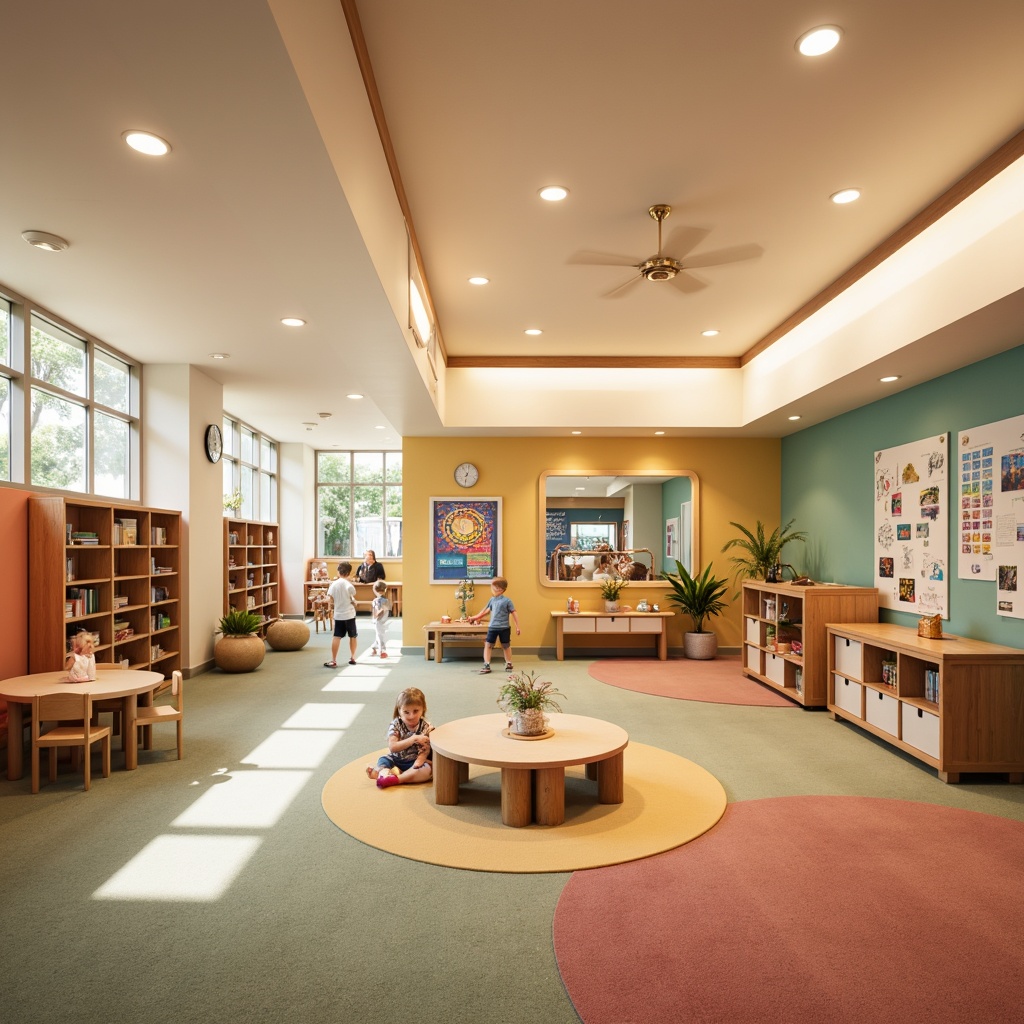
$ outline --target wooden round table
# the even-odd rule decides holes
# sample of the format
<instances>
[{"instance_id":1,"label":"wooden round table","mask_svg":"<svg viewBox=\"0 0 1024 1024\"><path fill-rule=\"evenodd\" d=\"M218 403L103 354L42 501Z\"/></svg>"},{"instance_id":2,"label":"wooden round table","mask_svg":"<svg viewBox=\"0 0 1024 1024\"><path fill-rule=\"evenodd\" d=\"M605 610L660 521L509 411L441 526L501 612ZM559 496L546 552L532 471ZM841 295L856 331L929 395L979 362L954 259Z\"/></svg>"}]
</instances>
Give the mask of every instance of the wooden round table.
<instances>
[{"instance_id":1,"label":"wooden round table","mask_svg":"<svg viewBox=\"0 0 1024 1024\"><path fill-rule=\"evenodd\" d=\"M549 727L554 733L550 738L535 740L518 739L502 734L508 726L508 715L497 713L458 720L436 727L431 734L435 801L436 805L457 805L459 784L467 780L469 763L501 768L502 822L516 828L530 824L557 825L564 821L564 776L566 765L586 764L587 779L597 780L598 802L608 804L624 802L623 751L628 743L628 734L621 727L598 719L566 714L549 715Z\"/></svg>"},{"instance_id":2,"label":"wooden round table","mask_svg":"<svg viewBox=\"0 0 1024 1024\"><path fill-rule=\"evenodd\" d=\"M0 680L0 697L8 702L8 780L22 779L24 769L23 740L24 708L31 705L33 697L58 693L86 693L97 699L122 698L123 740L126 770L137 768L137 731L132 725L136 719L138 696L143 695L144 702L151 703L153 690L165 680L162 672L147 670L114 670L98 670L96 680L69 682L66 671L51 671Z\"/></svg>"}]
</instances>

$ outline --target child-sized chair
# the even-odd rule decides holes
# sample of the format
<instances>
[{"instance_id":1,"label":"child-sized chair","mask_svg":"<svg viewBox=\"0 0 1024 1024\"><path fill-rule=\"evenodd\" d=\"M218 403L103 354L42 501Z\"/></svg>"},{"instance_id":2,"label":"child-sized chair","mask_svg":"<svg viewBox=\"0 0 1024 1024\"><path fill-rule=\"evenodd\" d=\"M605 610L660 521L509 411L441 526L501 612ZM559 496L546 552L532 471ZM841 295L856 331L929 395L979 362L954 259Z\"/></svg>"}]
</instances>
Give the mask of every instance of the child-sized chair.
<instances>
[{"instance_id":1,"label":"child-sized chair","mask_svg":"<svg viewBox=\"0 0 1024 1024\"><path fill-rule=\"evenodd\" d=\"M96 727L91 724L92 702L89 694L52 694L35 696L32 702L32 742L31 759L32 793L38 793L40 786L40 750L44 747L49 748L49 782L55 781L57 772L57 747L84 747L84 790L89 791L90 785L92 744L102 742L102 772L104 779L110 776L110 751L111 729L105 726ZM61 723L43 733L42 726L45 721Z\"/></svg>"}]
</instances>

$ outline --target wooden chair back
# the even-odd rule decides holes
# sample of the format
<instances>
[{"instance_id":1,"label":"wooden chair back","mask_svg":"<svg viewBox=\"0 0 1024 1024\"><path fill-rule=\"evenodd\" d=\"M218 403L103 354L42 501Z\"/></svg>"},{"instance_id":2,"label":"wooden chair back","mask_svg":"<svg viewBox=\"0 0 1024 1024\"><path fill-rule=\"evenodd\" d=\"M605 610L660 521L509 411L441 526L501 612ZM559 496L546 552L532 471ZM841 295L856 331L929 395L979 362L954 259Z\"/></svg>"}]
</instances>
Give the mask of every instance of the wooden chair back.
<instances>
[{"instance_id":1,"label":"wooden chair back","mask_svg":"<svg viewBox=\"0 0 1024 1024\"><path fill-rule=\"evenodd\" d=\"M94 742L102 742L103 778L110 777L110 744L111 730L107 727L97 727L91 723L92 700L89 694L60 693L35 696L32 701L32 793L38 793L40 784L40 749L49 748L49 778L51 782L56 780L56 753L58 747L83 747L84 788L88 792L91 781L91 747ZM60 723L43 733L44 722Z\"/></svg>"}]
</instances>

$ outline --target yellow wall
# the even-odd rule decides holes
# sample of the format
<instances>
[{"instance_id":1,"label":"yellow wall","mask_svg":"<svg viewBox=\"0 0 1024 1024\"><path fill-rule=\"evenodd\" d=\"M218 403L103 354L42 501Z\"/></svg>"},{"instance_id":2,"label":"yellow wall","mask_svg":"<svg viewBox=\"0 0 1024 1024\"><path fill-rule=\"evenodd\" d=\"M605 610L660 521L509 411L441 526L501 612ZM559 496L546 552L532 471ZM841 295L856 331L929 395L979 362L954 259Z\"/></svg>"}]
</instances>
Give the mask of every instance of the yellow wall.
<instances>
[{"instance_id":1,"label":"yellow wall","mask_svg":"<svg viewBox=\"0 0 1024 1024\"><path fill-rule=\"evenodd\" d=\"M404 643L409 647L423 644L419 626L445 613L458 614L453 584L429 585L430 538L429 499L457 496L503 498L502 568L524 632L512 642L524 647L555 647L552 610L564 610L567 591L545 588L538 579L543 543L539 523L539 475L545 470L626 471L692 470L700 478L700 568L713 561L716 575L731 577L731 568L720 548L738 532L728 524L732 520L753 528L758 518L771 528L778 526L781 506L781 442L777 439L686 438L670 439L613 438L405 438L403 446L403 595ZM724 615L710 621L722 646L741 646L740 604L736 600ZM631 584L623 596L633 606L642 597L659 602L670 611L664 588ZM452 471L463 461L472 461L481 471L477 486L464 490L455 484ZM683 631L692 628L689 619L679 616L670 621L669 646L681 646ZM584 611L603 607L596 587L574 592ZM490 591L478 587L471 613L482 608Z\"/></svg>"}]
</instances>

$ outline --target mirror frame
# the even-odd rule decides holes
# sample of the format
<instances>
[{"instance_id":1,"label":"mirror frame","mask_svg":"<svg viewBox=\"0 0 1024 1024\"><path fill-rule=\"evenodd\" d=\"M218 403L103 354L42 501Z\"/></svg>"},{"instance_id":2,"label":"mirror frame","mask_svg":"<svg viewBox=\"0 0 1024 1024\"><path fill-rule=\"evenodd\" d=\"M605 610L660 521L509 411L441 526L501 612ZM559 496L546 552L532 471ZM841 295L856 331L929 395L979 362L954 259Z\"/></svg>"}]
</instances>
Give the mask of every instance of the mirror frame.
<instances>
[{"instance_id":1,"label":"mirror frame","mask_svg":"<svg viewBox=\"0 0 1024 1024\"><path fill-rule=\"evenodd\" d=\"M654 469L636 470L586 468L582 469L556 469L543 471L540 475L538 485L538 509L539 543L545 542L547 523L547 503L546 482L549 477L623 476L632 478L655 477L687 477L690 481L694 513L691 517L691 545L692 559L691 574L696 574L700 569L700 484L698 476L692 470L666 469ZM601 583L590 580L562 581L549 579L546 572L546 560L542 558L538 570L540 584L545 587L560 589L598 588ZM649 586L667 589L671 586L666 580L657 579L635 583L636 586ZM664 546L658 561L664 573Z\"/></svg>"}]
</instances>

